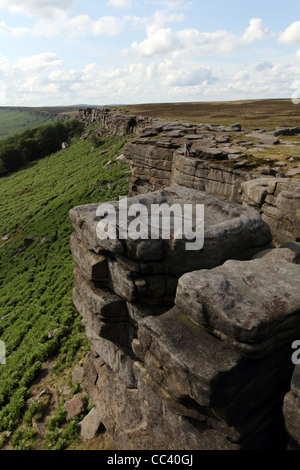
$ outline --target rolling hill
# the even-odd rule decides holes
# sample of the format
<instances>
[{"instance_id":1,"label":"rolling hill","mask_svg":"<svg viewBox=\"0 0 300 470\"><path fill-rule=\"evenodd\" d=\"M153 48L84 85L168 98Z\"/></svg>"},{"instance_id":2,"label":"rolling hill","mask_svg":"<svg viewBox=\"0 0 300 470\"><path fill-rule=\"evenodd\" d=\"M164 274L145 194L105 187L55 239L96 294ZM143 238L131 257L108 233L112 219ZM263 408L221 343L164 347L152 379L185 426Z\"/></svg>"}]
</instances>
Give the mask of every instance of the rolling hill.
<instances>
[{"instance_id":1,"label":"rolling hill","mask_svg":"<svg viewBox=\"0 0 300 470\"><path fill-rule=\"evenodd\" d=\"M27 129L37 127L43 124L50 124L60 120L64 120L75 115L77 113L78 107L67 107L45 108L33 108L11 107L0 107L0 141L14 135Z\"/></svg>"}]
</instances>

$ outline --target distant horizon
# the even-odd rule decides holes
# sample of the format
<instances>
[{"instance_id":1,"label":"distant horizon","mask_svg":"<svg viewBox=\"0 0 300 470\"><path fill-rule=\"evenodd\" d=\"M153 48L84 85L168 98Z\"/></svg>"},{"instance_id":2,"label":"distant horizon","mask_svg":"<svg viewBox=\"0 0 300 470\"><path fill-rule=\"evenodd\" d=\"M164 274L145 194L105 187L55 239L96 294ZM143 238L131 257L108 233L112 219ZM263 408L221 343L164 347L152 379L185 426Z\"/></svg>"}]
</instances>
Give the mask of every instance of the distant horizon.
<instances>
[{"instance_id":1,"label":"distant horizon","mask_svg":"<svg viewBox=\"0 0 300 470\"><path fill-rule=\"evenodd\" d=\"M252 101L290 101L290 97L285 98L281 97L279 98L258 98L231 100L210 100L188 101L176 101L154 102L148 102L126 103L102 104L75 104L63 105L59 104L55 105L38 105L34 106L12 105L0 105L0 110L1 108L18 109L38 109L43 108L47 109L56 108L89 108L100 107L137 106L149 105L170 104L191 104L195 103L199 104L204 103L236 103Z\"/></svg>"}]
</instances>

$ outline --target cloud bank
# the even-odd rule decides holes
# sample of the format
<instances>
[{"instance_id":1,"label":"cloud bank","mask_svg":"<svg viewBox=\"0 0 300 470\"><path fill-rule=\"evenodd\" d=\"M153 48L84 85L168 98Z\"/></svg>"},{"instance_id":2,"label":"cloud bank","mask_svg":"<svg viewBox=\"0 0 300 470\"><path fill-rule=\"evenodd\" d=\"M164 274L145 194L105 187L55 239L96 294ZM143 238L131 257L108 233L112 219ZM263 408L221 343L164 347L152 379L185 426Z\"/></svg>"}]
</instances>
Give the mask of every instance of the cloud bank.
<instances>
[{"instance_id":1,"label":"cloud bank","mask_svg":"<svg viewBox=\"0 0 300 470\"><path fill-rule=\"evenodd\" d=\"M250 18L240 30L189 27L186 16L190 3L179 0L157 0L151 3L151 12L133 9L138 4L133 0L106 0L101 11L106 14L99 15L100 10L74 8L80 2L75 0L29 0L25 3L18 0L0 0L0 10L26 15L29 19L22 24L13 23L10 16L0 21L0 35L8 45L10 37L15 41L37 41L39 53L22 53L20 57L5 55L0 47L0 84L6 91L6 104L35 106L80 103L107 104L118 103L218 100L292 96L292 83L300 77L300 49L290 51L291 47L300 44L300 21L293 22L285 30L276 33L266 26L262 18ZM287 47L289 53L279 59L274 52L278 43ZM272 40L274 49L269 48Z\"/></svg>"}]
</instances>

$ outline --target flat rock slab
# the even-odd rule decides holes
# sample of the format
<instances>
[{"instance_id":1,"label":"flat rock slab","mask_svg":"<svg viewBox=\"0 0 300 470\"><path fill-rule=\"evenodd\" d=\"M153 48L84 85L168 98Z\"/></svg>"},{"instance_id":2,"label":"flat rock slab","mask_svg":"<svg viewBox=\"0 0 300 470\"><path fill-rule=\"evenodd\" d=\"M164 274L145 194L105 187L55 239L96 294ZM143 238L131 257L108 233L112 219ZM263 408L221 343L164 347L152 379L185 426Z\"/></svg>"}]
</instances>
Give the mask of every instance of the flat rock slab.
<instances>
[{"instance_id":1,"label":"flat rock slab","mask_svg":"<svg viewBox=\"0 0 300 470\"><path fill-rule=\"evenodd\" d=\"M146 262L158 262L164 266L163 271L178 276L193 270L214 267L220 265L227 259L232 258L236 259L244 258L247 251L254 248L259 249L267 245L272 239L269 227L261 218L260 214L251 208L231 202L224 198L196 190L182 187L172 187L164 190L133 197L127 200L128 210L134 204L142 204L146 209L148 215L141 220L146 228L146 238L135 240L128 236L124 239L120 239L119 208L119 200L108 203L116 210L117 232L116 239L103 240L97 237L96 227L101 219L96 213L100 204L94 204L76 207L70 211L70 216L73 223L76 236L88 249L100 253L106 250L114 255L122 255L134 260ZM180 208L179 216L176 215L176 223L179 219L182 226L182 239L175 238L172 226L175 222L175 217L171 211L171 231L169 239L163 239L160 230L157 239L153 239L151 231L157 229L151 217L153 205L162 205L163 203L169 207L175 204ZM195 240L187 240L183 222L183 215L185 215L185 205L190 205L195 209L197 205L204 205L204 249L191 247ZM199 221L193 211L192 222L193 232ZM128 224L135 220L135 217L128 217ZM189 243L190 249L186 248Z\"/></svg>"},{"instance_id":2,"label":"flat rock slab","mask_svg":"<svg viewBox=\"0 0 300 470\"><path fill-rule=\"evenodd\" d=\"M287 253L288 249L278 249L272 251L262 258L244 262L231 260L221 266L211 270L204 270L187 274L180 278L178 285L175 304L186 312L193 321L204 326L208 330L233 346L243 355L255 358L263 356L300 335L300 292L299 288L300 266L292 262ZM294 259L294 252L290 257Z\"/></svg>"}]
</instances>

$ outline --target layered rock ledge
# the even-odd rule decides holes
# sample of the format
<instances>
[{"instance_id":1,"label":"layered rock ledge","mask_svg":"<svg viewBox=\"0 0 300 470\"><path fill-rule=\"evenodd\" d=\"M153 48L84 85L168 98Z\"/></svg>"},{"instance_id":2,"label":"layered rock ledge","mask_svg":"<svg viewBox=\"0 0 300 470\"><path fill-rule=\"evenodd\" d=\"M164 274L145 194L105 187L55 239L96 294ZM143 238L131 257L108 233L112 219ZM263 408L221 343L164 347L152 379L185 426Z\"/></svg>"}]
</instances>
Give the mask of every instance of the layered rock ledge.
<instances>
[{"instance_id":1,"label":"layered rock ledge","mask_svg":"<svg viewBox=\"0 0 300 470\"><path fill-rule=\"evenodd\" d=\"M299 142L288 142L278 138L287 135L297 135L297 129L282 129L269 132L262 129L255 131L244 130L239 124L230 127L158 120L152 120L137 129L137 138L126 145L124 155L132 169L131 195L143 194L176 185L198 190L225 197L230 200L256 208L262 215L263 219L270 225L275 242L281 244L300 239L300 166L295 163L293 157L288 158L288 150L299 146ZM279 147L287 154L287 159L277 161L272 152ZM188 154L185 149L187 143L193 144Z\"/></svg>"},{"instance_id":2,"label":"layered rock ledge","mask_svg":"<svg viewBox=\"0 0 300 470\"><path fill-rule=\"evenodd\" d=\"M153 204L177 205L182 209L185 204L204 205L205 222L203 248L186 250L187 239L163 238L136 240L120 236L124 227L117 226L116 240L102 240L97 235L97 226L100 220L97 204L77 207L70 211L74 232L71 242L71 250L75 261L73 301L82 317L92 349L85 361L85 389L95 405L105 427L119 449L248 450L285 448L287 442L282 407L284 398L289 390L294 366L291 360L291 344L300 334L300 300L298 288L300 270L298 243L270 250L271 230L257 210L206 192L177 186L129 198L128 208L139 203L150 210ZM144 222L150 233L154 222L147 218ZM111 201L111 205L118 213L119 201Z\"/></svg>"}]
</instances>

